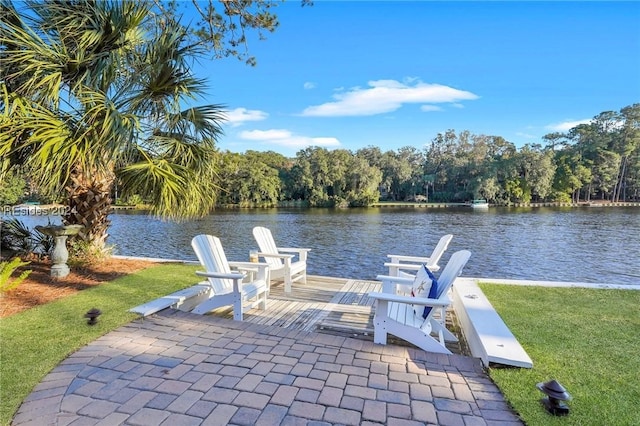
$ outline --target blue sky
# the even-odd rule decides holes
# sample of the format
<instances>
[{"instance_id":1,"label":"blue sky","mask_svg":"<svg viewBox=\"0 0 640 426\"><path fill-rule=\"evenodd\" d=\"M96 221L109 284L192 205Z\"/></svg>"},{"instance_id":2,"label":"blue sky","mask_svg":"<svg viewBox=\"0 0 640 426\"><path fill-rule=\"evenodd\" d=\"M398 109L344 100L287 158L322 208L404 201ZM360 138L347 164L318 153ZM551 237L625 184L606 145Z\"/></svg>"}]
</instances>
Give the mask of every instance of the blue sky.
<instances>
[{"instance_id":1,"label":"blue sky","mask_svg":"<svg viewBox=\"0 0 640 426\"><path fill-rule=\"evenodd\" d=\"M354 150L372 145L387 151L410 145L421 149L439 133L450 129L504 137L518 147L528 143L542 143L541 136L556 131L564 131L603 112L640 102L640 2L439 2L315 1L314 7L303 7L295 0L276 7L281 26L264 41L250 39L249 50L258 60L256 68L232 58L201 63L195 70L198 75L207 77L210 87L206 102L226 104L229 119L218 147L234 152L271 150L293 157L297 151L309 146Z\"/></svg>"}]
</instances>

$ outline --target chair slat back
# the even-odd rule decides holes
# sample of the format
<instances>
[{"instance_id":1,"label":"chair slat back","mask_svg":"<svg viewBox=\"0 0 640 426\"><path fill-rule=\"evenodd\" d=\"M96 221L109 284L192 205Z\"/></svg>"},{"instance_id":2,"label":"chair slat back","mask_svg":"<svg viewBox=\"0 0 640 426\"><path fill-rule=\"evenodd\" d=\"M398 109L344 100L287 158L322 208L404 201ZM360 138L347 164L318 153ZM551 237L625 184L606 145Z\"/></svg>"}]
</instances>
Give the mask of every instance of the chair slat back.
<instances>
[{"instance_id":1,"label":"chair slat back","mask_svg":"<svg viewBox=\"0 0 640 426\"><path fill-rule=\"evenodd\" d=\"M453 237L452 233L442 236L433 251L431 255L429 256L430 264L437 265L439 261L448 247L449 244Z\"/></svg>"},{"instance_id":2,"label":"chair slat back","mask_svg":"<svg viewBox=\"0 0 640 426\"><path fill-rule=\"evenodd\" d=\"M447 293L452 286L455 280L461 273L464 267L471 256L471 252L467 250L462 250L456 252L452 255L444 269L437 280L437 299L440 299L447 294ZM426 327L430 328L429 322L436 309L430 307L426 307L422 316L424 319L420 328L424 329Z\"/></svg>"},{"instance_id":3,"label":"chair slat back","mask_svg":"<svg viewBox=\"0 0 640 426\"><path fill-rule=\"evenodd\" d=\"M276 244L274 240L271 232L268 228L262 227L253 227L253 234L261 252L271 254L278 254L278 250ZM266 257L264 260L270 267L275 269L280 268L284 265L282 259L277 258L273 257Z\"/></svg>"},{"instance_id":4,"label":"chair slat back","mask_svg":"<svg viewBox=\"0 0 640 426\"><path fill-rule=\"evenodd\" d=\"M471 252L467 250L461 250L456 252L452 255L444 269L438 278L438 293L437 297L440 298L448 292L455 280L461 273L464 267L471 256Z\"/></svg>"},{"instance_id":5,"label":"chair slat back","mask_svg":"<svg viewBox=\"0 0 640 426\"><path fill-rule=\"evenodd\" d=\"M193 238L191 244L201 264L207 272L226 273L231 273L230 268L219 238L214 236L201 234ZM215 294L225 294L233 291L233 281L228 279L208 278L208 280L213 289Z\"/></svg>"}]
</instances>

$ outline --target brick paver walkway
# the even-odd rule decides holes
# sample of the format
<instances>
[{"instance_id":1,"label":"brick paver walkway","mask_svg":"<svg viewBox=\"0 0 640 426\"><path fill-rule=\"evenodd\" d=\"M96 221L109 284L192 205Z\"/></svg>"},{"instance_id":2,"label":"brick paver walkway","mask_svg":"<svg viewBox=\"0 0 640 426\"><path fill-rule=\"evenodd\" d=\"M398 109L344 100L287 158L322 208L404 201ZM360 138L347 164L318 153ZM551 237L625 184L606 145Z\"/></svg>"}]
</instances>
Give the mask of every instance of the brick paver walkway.
<instances>
[{"instance_id":1,"label":"brick paver walkway","mask_svg":"<svg viewBox=\"0 0 640 426\"><path fill-rule=\"evenodd\" d=\"M302 425L357 424L419 425L428 424L451 425L522 425L518 417L511 412L498 389L485 374L478 360L458 355L438 355L406 347L377 345L361 340L232 321L225 319L167 310L153 317L133 322L110 333L73 354L52 371L25 400L14 419L15 425L201 425Z\"/></svg>"}]
</instances>

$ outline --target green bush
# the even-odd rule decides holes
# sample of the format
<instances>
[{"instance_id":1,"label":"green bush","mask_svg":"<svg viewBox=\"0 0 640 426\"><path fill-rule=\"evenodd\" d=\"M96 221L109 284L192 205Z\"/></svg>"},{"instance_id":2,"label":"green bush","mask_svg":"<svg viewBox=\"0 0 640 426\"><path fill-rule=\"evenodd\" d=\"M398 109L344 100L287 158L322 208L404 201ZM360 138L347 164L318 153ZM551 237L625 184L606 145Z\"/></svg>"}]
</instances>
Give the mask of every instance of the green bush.
<instances>
[{"instance_id":1,"label":"green bush","mask_svg":"<svg viewBox=\"0 0 640 426\"><path fill-rule=\"evenodd\" d=\"M99 248L89 242L84 241L75 237L68 240L69 259L68 264L71 266L88 266L110 257L113 253L115 247L106 245L102 248Z\"/></svg>"},{"instance_id":2,"label":"green bush","mask_svg":"<svg viewBox=\"0 0 640 426\"><path fill-rule=\"evenodd\" d=\"M0 262L0 293L4 293L12 289L17 287L23 280L27 278L32 271L28 270L23 271L17 278L10 280L10 278L14 271L19 267L28 265L31 262L23 262L20 258L16 257L8 262L6 261Z\"/></svg>"},{"instance_id":3,"label":"green bush","mask_svg":"<svg viewBox=\"0 0 640 426\"><path fill-rule=\"evenodd\" d=\"M37 230L31 230L22 222L15 218L0 223L0 247L3 251L7 251L16 256L29 256L33 254L40 256L48 256L53 248L53 237L44 234Z\"/></svg>"}]
</instances>

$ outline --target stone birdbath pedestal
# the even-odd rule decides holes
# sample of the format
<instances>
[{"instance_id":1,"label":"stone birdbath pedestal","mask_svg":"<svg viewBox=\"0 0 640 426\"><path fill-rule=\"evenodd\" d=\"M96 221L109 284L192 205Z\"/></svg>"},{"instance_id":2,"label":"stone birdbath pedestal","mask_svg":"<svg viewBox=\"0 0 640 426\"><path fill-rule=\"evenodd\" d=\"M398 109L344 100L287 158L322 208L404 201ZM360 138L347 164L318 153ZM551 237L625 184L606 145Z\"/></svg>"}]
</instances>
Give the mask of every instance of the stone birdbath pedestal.
<instances>
[{"instance_id":1,"label":"stone birdbath pedestal","mask_svg":"<svg viewBox=\"0 0 640 426\"><path fill-rule=\"evenodd\" d=\"M66 239L70 236L76 235L84 227L81 225L48 225L46 226L35 226L36 229L46 235L54 237L54 247L51 254L52 266L50 274L52 278L61 278L66 276L69 274L70 270L66 263L68 259L68 251L66 245Z\"/></svg>"}]
</instances>

